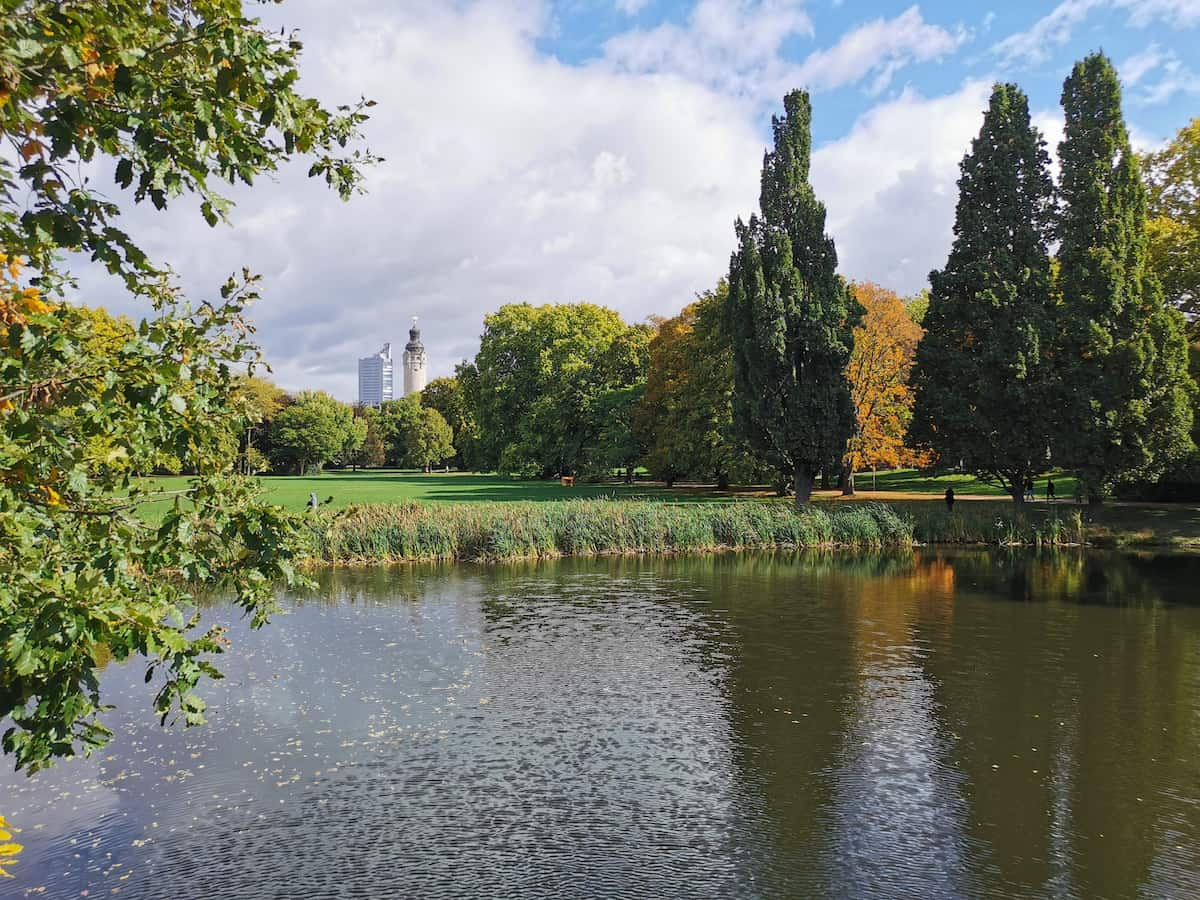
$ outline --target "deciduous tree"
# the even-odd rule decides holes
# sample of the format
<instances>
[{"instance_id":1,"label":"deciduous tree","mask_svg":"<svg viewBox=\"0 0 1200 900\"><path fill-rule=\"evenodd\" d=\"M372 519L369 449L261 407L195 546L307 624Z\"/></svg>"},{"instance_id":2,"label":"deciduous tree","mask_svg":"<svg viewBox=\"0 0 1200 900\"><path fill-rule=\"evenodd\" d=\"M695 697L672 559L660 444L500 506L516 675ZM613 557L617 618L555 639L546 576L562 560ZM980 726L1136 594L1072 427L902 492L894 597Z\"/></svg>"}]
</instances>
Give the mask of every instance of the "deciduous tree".
<instances>
[{"instance_id":1,"label":"deciduous tree","mask_svg":"<svg viewBox=\"0 0 1200 900\"><path fill-rule=\"evenodd\" d=\"M196 630L190 584L201 582L231 593L259 626L267 617L279 579L294 581L293 555L302 533L297 519L258 498L252 482L233 477L233 449L247 419L233 381L259 358L242 310L255 294L253 277L225 282L219 301L188 306L158 264L120 226L121 207L95 174L112 171L125 199L164 208L182 194L193 194L210 224L222 220L231 206L216 190L221 182L248 182L300 155L343 196L354 191L365 154L344 150L363 118L361 107L334 113L297 91L299 42L244 15L238 0L130 2L126 0L27 1L7 4L0 21L0 209L0 250L6 257L0 295L0 716L10 718L2 745L20 767L34 769L105 741L97 660L147 656L157 709L165 717L177 710L189 725L203 720L204 704L194 690L224 646L220 628ZM91 322L63 300L66 251L96 262L154 308L128 340L96 346ZM142 504L164 499L164 492L136 479L122 460L168 452L195 474L158 525L136 515ZM93 454L100 438L110 447L101 458Z\"/></svg>"},{"instance_id":2,"label":"deciduous tree","mask_svg":"<svg viewBox=\"0 0 1200 900\"><path fill-rule=\"evenodd\" d=\"M451 428L454 454L448 461L457 468L463 469L467 467L467 461L464 452L473 436L474 427L459 378L454 376L434 379L423 389L421 396L423 406L437 411Z\"/></svg>"},{"instance_id":3,"label":"deciduous tree","mask_svg":"<svg viewBox=\"0 0 1200 900\"><path fill-rule=\"evenodd\" d=\"M644 327L626 325L614 311L588 303L545 305L509 304L485 318L485 328L469 379L468 403L478 424L480 457L487 468L497 468L503 459L505 470L541 472L574 471L587 463L585 450L606 423L590 409L593 402L605 392L633 385L643 378L650 335Z\"/></svg>"},{"instance_id":4,"label":"deciduous tree","mask_svg":"<svg viewBox=\"0 0 1200 900\"><path fill-rule=\"evenodd\" d=\"M1161 283L1165 299L1188 317L1194 339L1200 339L1200 116L1179 131L1167 146L1142 158L1143 170L1147 191L1148 266Z\"/></svg>"},{"instance_id":5,"label":"deciduous tree","mask_svg":"<svg viewBox=\"0 0 1200 900\"><path fill-rule=\"evenodd\" d=\"M913 400L909 379L922 329L913 319L903 299L896 294L873 283L865 282L852 285L857 300L864 310L863 320L854 330L854 346L846 372L856 413L856 424L843 459L843 494L854 494L854 473L866 466L894 467L900 464L905 456L904 441L911 416Z\"/></svg>"},{"instance_id":6,"label":"deciduous tree","mask_svg":"<svg viewBox=\"0 0 1200 900\"><path fill-rule=\"evenodd\" d=\"M733 480L746 480L756 474L756 465L746 442L736 431L733 420L732 399L734 382L732 349L721 322L728 295L728 282L722 279L716 289L703 293L676 316L661 321L651 345L645 393L635 424L646 450L646 463L653 475L672 485L677 478L711 479L724 488Z\"/></svg>"},{"instance_id":7,"label":"deciduous tree","mask_svg":"<svg viewBox=\"0 0 1200 900\"><path fill-rule=\"evenodd\" d=\"M421 394L413 394L401 399L384 403L379 413L379 431L388 449L387 459L390 464L405 467L428 468L431 464L450 458L454 453L451 429L437 410L423 406Z\"/></svg>"},{"instance_id":8,"label":"deciduous tree","mask_svg":"<svg viewBox=\"0 0 1200 900\"><path fill-rule=\"evenodd\" d=\"M296 395L292 403L276 415L272 423L272 442L277 459L282 466L291 468L298 474L304 475L312 469L319 469L347 452L347 448L365 438L365 422L361 429L356 429L351 408L323 391L304 391Z\"/></svg>"},{"instance_id":9,"label":"deciduous tree","mask_svg":"<svg viewBox=\"0 0 1200 900\"><path fill-rule=\"evenodd\" d=\"M852 347L852 330L861 312L848 289L836 274L837 258L833 240L825 234L825 210L808 182L811 150L811 105L806 91L794 91L785 97L785 117L773 117L774 149L764 156L759 215L735 224L739 245L731 260L729 294L725 319L734 352L734 419L757 452L794 475L796 506L808 503L815 476L824 467L839 463L856 420L844 372Z\"/></svg>"}]
</instances>

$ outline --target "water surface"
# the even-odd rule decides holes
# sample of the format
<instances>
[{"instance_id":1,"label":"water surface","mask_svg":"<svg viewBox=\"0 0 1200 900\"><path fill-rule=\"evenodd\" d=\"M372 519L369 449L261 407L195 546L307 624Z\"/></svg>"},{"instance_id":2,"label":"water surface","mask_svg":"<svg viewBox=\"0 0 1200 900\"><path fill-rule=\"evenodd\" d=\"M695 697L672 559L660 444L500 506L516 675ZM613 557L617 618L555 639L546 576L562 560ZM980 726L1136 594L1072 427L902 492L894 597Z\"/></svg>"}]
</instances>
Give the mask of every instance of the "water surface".
<instances>
[{"instance_id":1,"label":"water surface","mask_svg":"<svg viewBox=\"0 0 1200 900\"><path fill-rule=\"evenodd\" d=\"M427 897L1200 897L1200 635L1200 561L1193 558L921 552L915 556L761 555L589 560L497 567L460 566L325 572L316 595L286 600L286 612L260 633L249 633L230 606L217 603L207 616L231 624L235 650L221 661L228 679L205 687L211 722L204 729L162 730L151 713L141 665L109 666L103 679L116 738L102 753L27 778L0 771L0 809L25 829L17 880L0 884L0 896L196 898Z\"/></svg>"}]
</instances>

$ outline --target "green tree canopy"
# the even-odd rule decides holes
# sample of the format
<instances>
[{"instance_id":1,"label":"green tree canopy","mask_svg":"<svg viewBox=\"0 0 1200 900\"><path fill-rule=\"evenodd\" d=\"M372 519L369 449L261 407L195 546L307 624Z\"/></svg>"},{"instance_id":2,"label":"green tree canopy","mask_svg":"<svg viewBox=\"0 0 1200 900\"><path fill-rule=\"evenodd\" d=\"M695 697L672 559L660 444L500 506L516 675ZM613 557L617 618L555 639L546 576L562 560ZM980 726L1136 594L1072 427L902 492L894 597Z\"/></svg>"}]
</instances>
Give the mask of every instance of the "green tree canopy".
<instances>
[{"instance_id":1,"label":"green tree canopy","mask_svg":"<svg viewBox=\"0 0 1200 900\"><path fill-rule=\"evenodd\" d=\"M380 429L380 411L374 407L358 405L354 407L354 420L362 422L363 441L348 461L355 467L379 468L385 464L387 451Z\"/></svg>"},{"instance_id":2,"label":"green tree canopy","mask_svg":"<svg viewBox=\"0 0 1200 900\"><path fill-rule=\"evenodd\" d=\"M480 459L486 468L511 467L511 471L555 472L574 471L586 465L586 449L605 425L604 416L591 408L596 399L607 391L631 386L643 379L650 332L643 326L627 326L614 311L587 303L546 305L508 304L486 318L480 349L464 387L469 385L467 399L478 425Z\"/></svg>"},{"instance_id":3,"label":"green tree canopy","mask_svg":"<svg viewBox=\"0 0 1200 900\"><path fill-rule=\"evenodd\" d=\"M304 391L295 396L294 401L276 415L271 424L272 443L277 460L284 468L291 468L298 474L304 474L313 468L318 469L347 452L357 449L355 441L360 447L366 431L365 422L356 428L352 408L322 391Z\"/></svg>"},{"instance_id":4,"label":"green tree canopy","mask_svg":"<svg viewBox=\"0 0 1200 900\"><path fill-rule=\"evenodd\" d=\"M728 282L723 278L715 290L706 291L676 316L662 321L651 344L645 395L636 420L642 444L646 446L646 464L654 475L670 483L681 478L711 479L723 487L733 480L746 480L756 474L756 464L745 441L735 430L732 411L733 377L733 352L721 321L728 295Z\"/></svg>"},{"instance_id":5,"label":"green tree canopy","mask_svg":"<svg viewBox=\"0 0 1200 900\"><path fill-rule=\"evenodd\" d=\"M1050 355L1053 335L1048 239L1052 212L1052 186L1043 138L1030 122L1027 97L1015 84L996 84L980 132L962 162L953 243L945 268L930 275L932 288L912 378L916 394L909 439L919 446L931 446L944 461L997 480L1009 490L1015 503L1022 504L1026 483L1049 465L1050 436L1058 427L1052 404Z\"/></svg>"},{"instance_id":6,"label":"green tree canopy","mask_svg":"<svg viewBox=\"0 0 1200 900\"><path fill-rule=\"evenodd\" d=\"M1194 339L1200 339L1200 117L1195 117L1163 148L1143 158L1144 179L1146 184L1150 268L1161 283L1166 300L1184 312L1189 319Z\"/></svg>"},{"instance_id":7,"label":"green tree canopy","mask_svg":"<svg viewBox=\"0 0 1200 900\"><path fill-rule=\"evenodd\" d=\"M396 466L425 468L448 459L455 454L450 426L436 409L424 407L421 394L412 394L401 399L383 403L378 417L380 433L388 449L387 462Z\"/></svg>"},{"instance_id":8,"label":"green tree canopy","mask_svg":"<svg viewBox=\"0 0 1200 900\"><path fill-rule=\"evenodd\" d=\"M421 401L423 406L437 411L451 428L454 454L446 460L456 467L462 469L467 467L465 450L469 451L469 445L474 436L474 425L459 378L454 376L437 378L429 382L421 393Z\"/></svg>"},{"instance_id":9,"label":"green tree canopy","mask_svg":"<svg viewBox=\"0 0 1200 900\"><path fill-rule=\"evenodd\" d=\"M1062 333L1058 370L1064 385L1056 460L1077 470L1095 499L1117 479L1153 479L1190 449L1191 390L1182 313L1165 303L1158 281L1147 267L1146 200L1139 163L1131 149L1121 109L1121 92L1116 72L1108 58L1098 52L1077 63L1063 85L1064 138L1059 148L1061 215L1058 223Z\"/></svg>"},{"instance_id":10,"label":"green tree canopy","mask_svg":"<svg viewBox=\"0 0 1200 900\"><path fill-rule=\"evenodd\" d=\"M344 197L355 189L366 154L344 150L363 118L360 107L335 113L297 92L299 42L244 15L239 0L132 2L128 0L25 1L6 4L0 23L0 197L0 251L5 257L0 285L0 716L11 718L2 743L20 767L35 768L106 740L97 675L100 660L147 656L157 709L166 717L176 709L189 724L202 721L204 704L193 690L223 646L220 628L196 631L189 583L201 582L232 593L259 625L270 611L277 580L295 581L292 560L301 532L297 519L259 500L252 483L232 477L233 455L249 414L233 380L259 360L242 310L254 297L255 279L246 274L221 286L220 300L188 306L160 263L151 259L119 225L122 208L108 193L163 208L182 194L193 194L210 224L224 218L230 206L215 190L220 183L249 182L300 155ZM154 309L121 341L94 341L95 323L62 300L70 278L62 260L69 251L94 260ZM167 453L194 475L158 525L150 526L136 511L165 494L135 478L134 464ZM113 165L116 190L93 177Z\"/></svg>"},{"instance_id":11,"label":"green tree canopy","mask_svg":"<svg viewBox=\"0 0 1200 900\"><path fill-rule=\"evenodd\" d=\"M755 451L794 476L797 506L808 503L816 474L824 467L838 467L847 441L854 428L855 414L844 372L852 347L852 331L862 311L836 272L837 258L833 240L825 234L825 210L809 185L811 106L807 92L794 90L784 98L785 117L773 117L774 149L764 156L759 215L735 224L739 247L732 256L725 321L734 352L734 416L739 430L746 434Z\"/></svg>"}]
</instances>

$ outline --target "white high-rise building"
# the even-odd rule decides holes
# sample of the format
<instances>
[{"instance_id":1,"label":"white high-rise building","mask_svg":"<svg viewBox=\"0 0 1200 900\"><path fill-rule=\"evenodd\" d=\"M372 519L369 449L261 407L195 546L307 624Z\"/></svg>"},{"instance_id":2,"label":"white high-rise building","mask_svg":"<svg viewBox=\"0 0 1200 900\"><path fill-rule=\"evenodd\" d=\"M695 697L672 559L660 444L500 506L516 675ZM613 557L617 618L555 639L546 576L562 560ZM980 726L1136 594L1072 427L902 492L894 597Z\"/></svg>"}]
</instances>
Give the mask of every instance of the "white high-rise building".
<instances>
[{"instance_id":1,"label":"white high-rise building","mask_svg":"<svg viewBox=\"0 0 1200 900\"><path fill-rule=\"evenodd\" d=\"M406 346L402 357L404 370L403 377L404 396L422 391L426 385L427 371L427 356L420 338L420 332L417 326L417 317L413 317L409 340Z\"/></svg>"},{"instance_id":2,"label":"white high-rise building","mask_svg":"<svg viewBox=\"0 0 1200 900\"><path fill-rule=\"evenodd\" d=\"M359 382L358 397L360 405L378 407L383 403L392 400L394 396L393 381L393 366L390 343L385 343L379 352L371 356L360 358L358 364L358 376Z\"/></svg>"}]
</instances>

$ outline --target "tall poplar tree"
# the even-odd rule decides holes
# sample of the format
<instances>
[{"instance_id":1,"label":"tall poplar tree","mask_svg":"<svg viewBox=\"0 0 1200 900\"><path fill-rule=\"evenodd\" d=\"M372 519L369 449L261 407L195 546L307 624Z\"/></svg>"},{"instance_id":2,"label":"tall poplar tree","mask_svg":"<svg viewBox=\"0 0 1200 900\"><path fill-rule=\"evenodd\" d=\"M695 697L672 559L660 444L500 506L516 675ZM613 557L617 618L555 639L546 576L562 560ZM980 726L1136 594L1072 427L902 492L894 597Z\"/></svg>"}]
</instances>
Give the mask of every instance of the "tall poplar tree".
<instances>
[{"instance_id":1,"label":"tall poplar tree","mask_svg":"<svg viewBox=\"0 0 1200 900\"><path fill-rule=\"evenodd\" d=\"M1065 115L1064 139L1060 145L1060 283L1062 322L1063 417L1059 456L1078 472L1094 501L1116 480L1155 477L1190 448L1190 383L1183 315L1165 303L1159 283L1147 266L1146 199L1137 158L1132 151L1122 114L1120 84L1110 60L1099 52L1077 63L1064 84L1062 99Z\"/></svg>"},{"instance_id":2,"label":"tall poplar tree","mask_svg":"<svg viewBox=\"0 0 1200 900\"><path fill-rule=\"evenodd\" d=\"M807 92L796 90L784 97L785 116L773 118L774 150L765 154L762 172L759 216L735 223L739 246L732 257L725 319L734 350L734 418L756 451L775 465L794 474L796 506L808 503L816 474L825 466L837 466L855 424L855 412L843 373L852 348L852 332L862 310L836 272L837 258L833 241L825 233L825 210L809 185L811 104Z\"/></svg>"},{"instance_id":3,"label":"tall poplar tree","mask_svg":"<svg viewBox=\"0 0 1200 900\"><path fill-rule=\"evenodd\" d=\"M1051 222L1053 189L1043 139L1030 121L1027 96L1014 84L996 84L979 134L962 162L952 248L944 269L930 273L931 292L913 377L916 394L910 440L935 449L943 460L1002 483L1017 504L1022 503L1025 483L1047 467L1053 414L1050 409L1049 362L1052 335L1050 266L1047 247Z\"/></svg>"}]
</instances>

